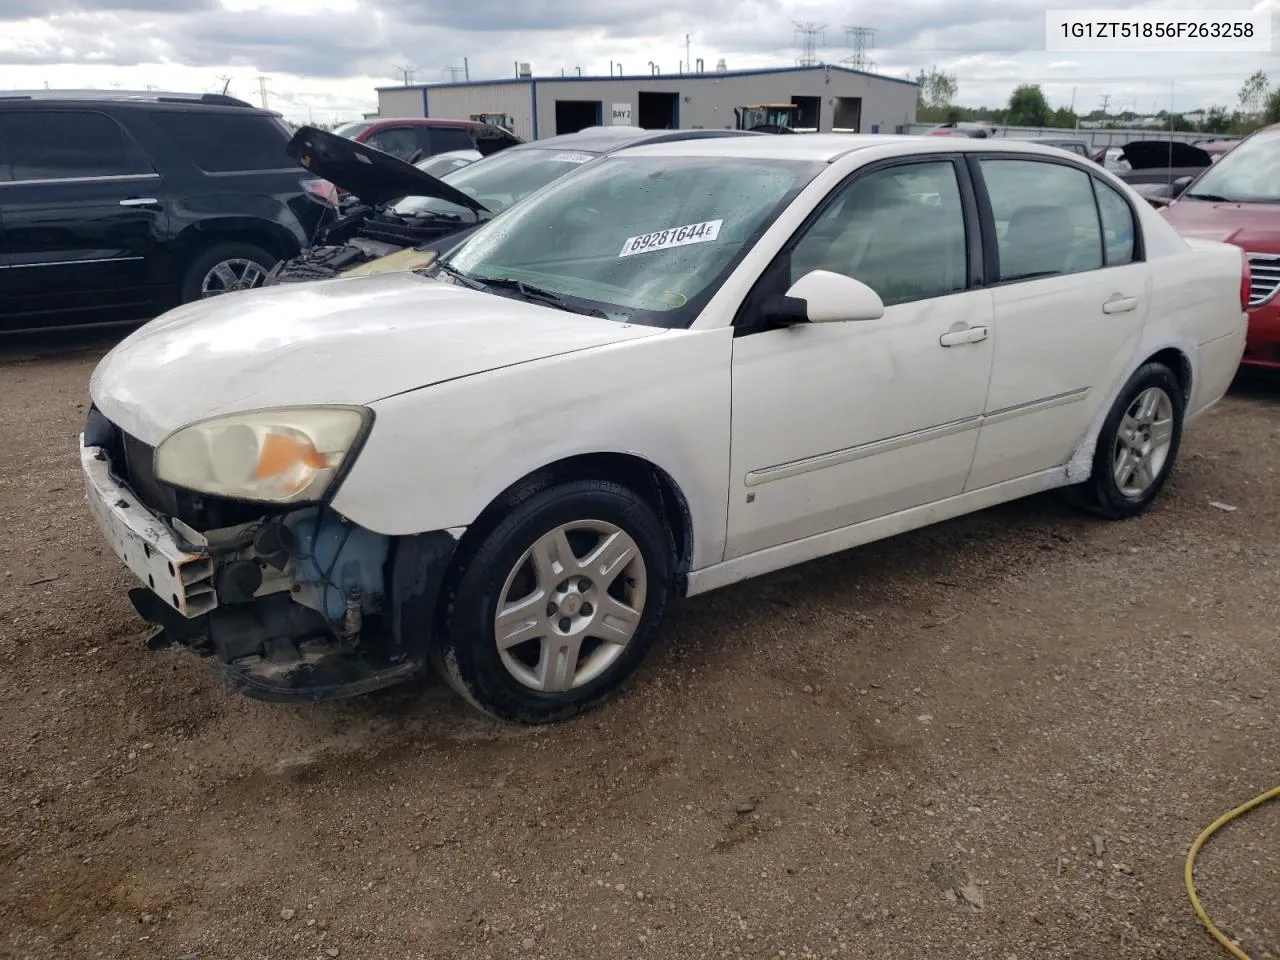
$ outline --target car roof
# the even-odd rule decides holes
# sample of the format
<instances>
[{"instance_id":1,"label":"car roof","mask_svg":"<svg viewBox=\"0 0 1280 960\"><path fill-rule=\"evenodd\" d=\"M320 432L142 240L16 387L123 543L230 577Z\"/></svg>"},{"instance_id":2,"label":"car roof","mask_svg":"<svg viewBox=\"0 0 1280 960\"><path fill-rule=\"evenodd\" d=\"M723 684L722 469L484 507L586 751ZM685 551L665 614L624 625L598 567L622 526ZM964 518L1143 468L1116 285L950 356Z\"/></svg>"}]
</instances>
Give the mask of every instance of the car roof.
<instances>
[{"instance_id":1,"label":"car roof","mask_svg":"<svg viewBox=\"0 0 1280 960\"><path fill-rule=\"evenodd\" d=\"M563 134L512 146L508 150L540 149L545 150L570 150L602 154L641 143L703 139L754 138L767 135L733 130L661 130L619 125L615 126L593 126L574 133Z\"/></svg>"},{"instance_id":2,"label":"car roof","mask_svg":"<svg viewBox=\"0 0 1280 960\"><path fill-rule=\"evenodd\" d=\"M799 134L792 136L774 136L688 140L628 147L627 153L651 156L684 156L792 160L829 163L852 152L873 147L889 147L893 156L958 152L989 152L1033 154L1061 160L1064 152L1051 146L1001 138L939 138L924 136L864 134Z\"/></svg>"},{"instance_id":3,"label":"car roof","mask_svg":"<svg viewBox=\"0 0 1280 960\"><path fill-rule=\"evenodd\" d=\"M51 103L82 104L89 102L147 105L154 106L159 104L210 107L233 107L262 113L266 112L243 100L222 94L111 90L42 90L12 90L0 91L0 106L9 103Z\"/></svg>"},{"instance_id":4,"label":"car roof","mask_svg":"<svg viewBox=\"0 0 1280 960\"><path fill-rule=\"evenodd\" d=\"M449 127L461 127L465 128L487 126L483 122L470 120L415 117L407 117L403 118L378 118L365 121L352 121L369 123L369 129L391 125L407 125Z\"/></svg>"}]
</instances>

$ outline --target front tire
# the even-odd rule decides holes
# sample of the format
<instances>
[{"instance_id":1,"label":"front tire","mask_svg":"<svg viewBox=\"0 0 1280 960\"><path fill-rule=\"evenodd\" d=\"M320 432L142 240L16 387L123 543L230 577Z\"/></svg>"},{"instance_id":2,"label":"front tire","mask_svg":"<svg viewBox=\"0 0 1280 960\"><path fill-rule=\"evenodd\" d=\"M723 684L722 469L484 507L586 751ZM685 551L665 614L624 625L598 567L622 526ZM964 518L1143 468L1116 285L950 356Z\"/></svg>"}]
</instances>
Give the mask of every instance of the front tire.
<instances>
[{"instance_id":1,"label":"front tire","mask_svg":"<svg viewBox=\"0 0 1280 960\"><path fill-rule=\"evenodd\" d=\"M1123 388L1100 431L1090 479L1071 490L1072 499L1082 507L1110 519L1122 519L1134 516L1145 510L1162 489L1171 471L1180 445L1185 409L1185 396L1181 384L1169 368L1153 361L1138 369Z\"/></svg>"},{"instance_id":2,"label":"front tire","mask_svg":"<svg viewBox=\"0 0 1280 960\"><path fill-rule=\"evenodd\" d=\"M473 705L499 719L531 724L563 720L591 706L615 691L636 669L654 642L670 592L673 566L671 545L666 529L649 505L630 489L608 481L582 479L543 488L520 500L465 558L461 569L446 588L444 623L434 656L447 682Z\"/></svg>"}]
</instances>

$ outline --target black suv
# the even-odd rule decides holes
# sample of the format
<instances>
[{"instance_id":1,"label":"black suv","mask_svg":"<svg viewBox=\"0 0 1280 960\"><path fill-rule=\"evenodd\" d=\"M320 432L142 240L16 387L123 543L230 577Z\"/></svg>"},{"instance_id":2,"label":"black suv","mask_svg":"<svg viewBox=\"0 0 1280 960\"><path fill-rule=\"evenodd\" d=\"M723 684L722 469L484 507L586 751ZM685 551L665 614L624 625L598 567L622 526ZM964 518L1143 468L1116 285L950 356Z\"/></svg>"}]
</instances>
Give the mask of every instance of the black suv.
<instances>
[{"instance_id":1,"label":"black suv","mask_svg":"<svg viewBox=\"0 0 1280 960\"><path fill-rule=\"evenodd\" d=\"M224 95L43 91L28 93L0 92L0 331L143 319L183 302L259 285L277 262L298 255L327 218L336 217L335 188L302 169L284 150L292 134L277 115Z\"/></svg>"}]
</instances>

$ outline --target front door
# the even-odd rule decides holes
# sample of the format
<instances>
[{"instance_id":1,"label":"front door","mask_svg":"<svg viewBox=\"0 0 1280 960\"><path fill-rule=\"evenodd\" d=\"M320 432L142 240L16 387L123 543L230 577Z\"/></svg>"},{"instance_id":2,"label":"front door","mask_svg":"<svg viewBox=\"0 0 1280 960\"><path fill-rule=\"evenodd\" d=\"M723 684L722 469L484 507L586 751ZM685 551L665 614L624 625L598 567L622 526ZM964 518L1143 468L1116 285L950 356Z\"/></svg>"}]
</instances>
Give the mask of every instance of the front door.
<instances>
[{"instance_id":1,"label":"front door","mask_svg":"<svg viewBox=\"0 0 1280 960\"><path fill-rule=\"evenodd\" d=\"M9 178L0 180L0 208L3 212L0 253L0 329L17 329L37 320L74 323L101 318L105 311L143 311L157 299L157 248L166 224L159 177L143 154L112 117L88 110L17 111L0 112L0 142L5 144Z\"/></svg>"},{"instance_id":2,"label":"front door","mask_svg":"<svg viewBox=\"0 0 1280 960\"><path fill-rule=\"evenodd\" d=\"M1076 165L1035 158L1013 159L984 158L975 163L987 193L997 241L996 284L993 288L995 357L987 408L968 488L976 489L1064 465L1110 399L1107 389L1121 378L1141 335L1150 298L1148 269L1142 259L1135 214L1128 201L1112 187Z\"/></svg>"},{"instance_id":3,"label":"front door","mask_svg":"<svg viewBox=\"0 0 1280 960\"><path fill-rule=\"evenodd\" d=\"M894 162L856 175L837 189L762 278L741 312L733 349L731 474L726 560L960 494L971 466L992 365L992 296L989 290L974 289L980 252L975 204L962 161L941 159ZM872 321L807 324L771 329L759 324L751 312L768 293L782 291L815 268L845 274L872 286L887 306L883 318Z\"/></svg>"}]
</instances>

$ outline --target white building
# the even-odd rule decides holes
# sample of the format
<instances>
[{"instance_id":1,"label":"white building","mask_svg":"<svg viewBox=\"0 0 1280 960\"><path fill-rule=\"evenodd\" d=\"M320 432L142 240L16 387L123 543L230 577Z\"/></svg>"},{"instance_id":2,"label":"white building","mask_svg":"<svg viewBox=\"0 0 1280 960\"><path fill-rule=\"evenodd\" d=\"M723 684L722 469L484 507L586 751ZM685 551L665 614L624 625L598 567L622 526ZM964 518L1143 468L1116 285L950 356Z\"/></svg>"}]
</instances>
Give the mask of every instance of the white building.
<instances>
[{"instance_id":1,"label":"white building","mask_svg":"<svg viewBox=\"0 0 1280 960\"><path fill-rule=\"evenodd\" d=\"M794 127L829 132L893 133L915 121L917 86L914 82L832 65L735 71L719 70L666 75L595 77L533 77L524 63L516 67L521 75L503 80L452 82L378 88L379 117L435 117L445 119L494 119L507 124L522 138L533 139L571 132L597 124L626 123L652 129L736 129L744 107L766 104L791 104L797 107Z\"/></svg>"}]
</instances>

